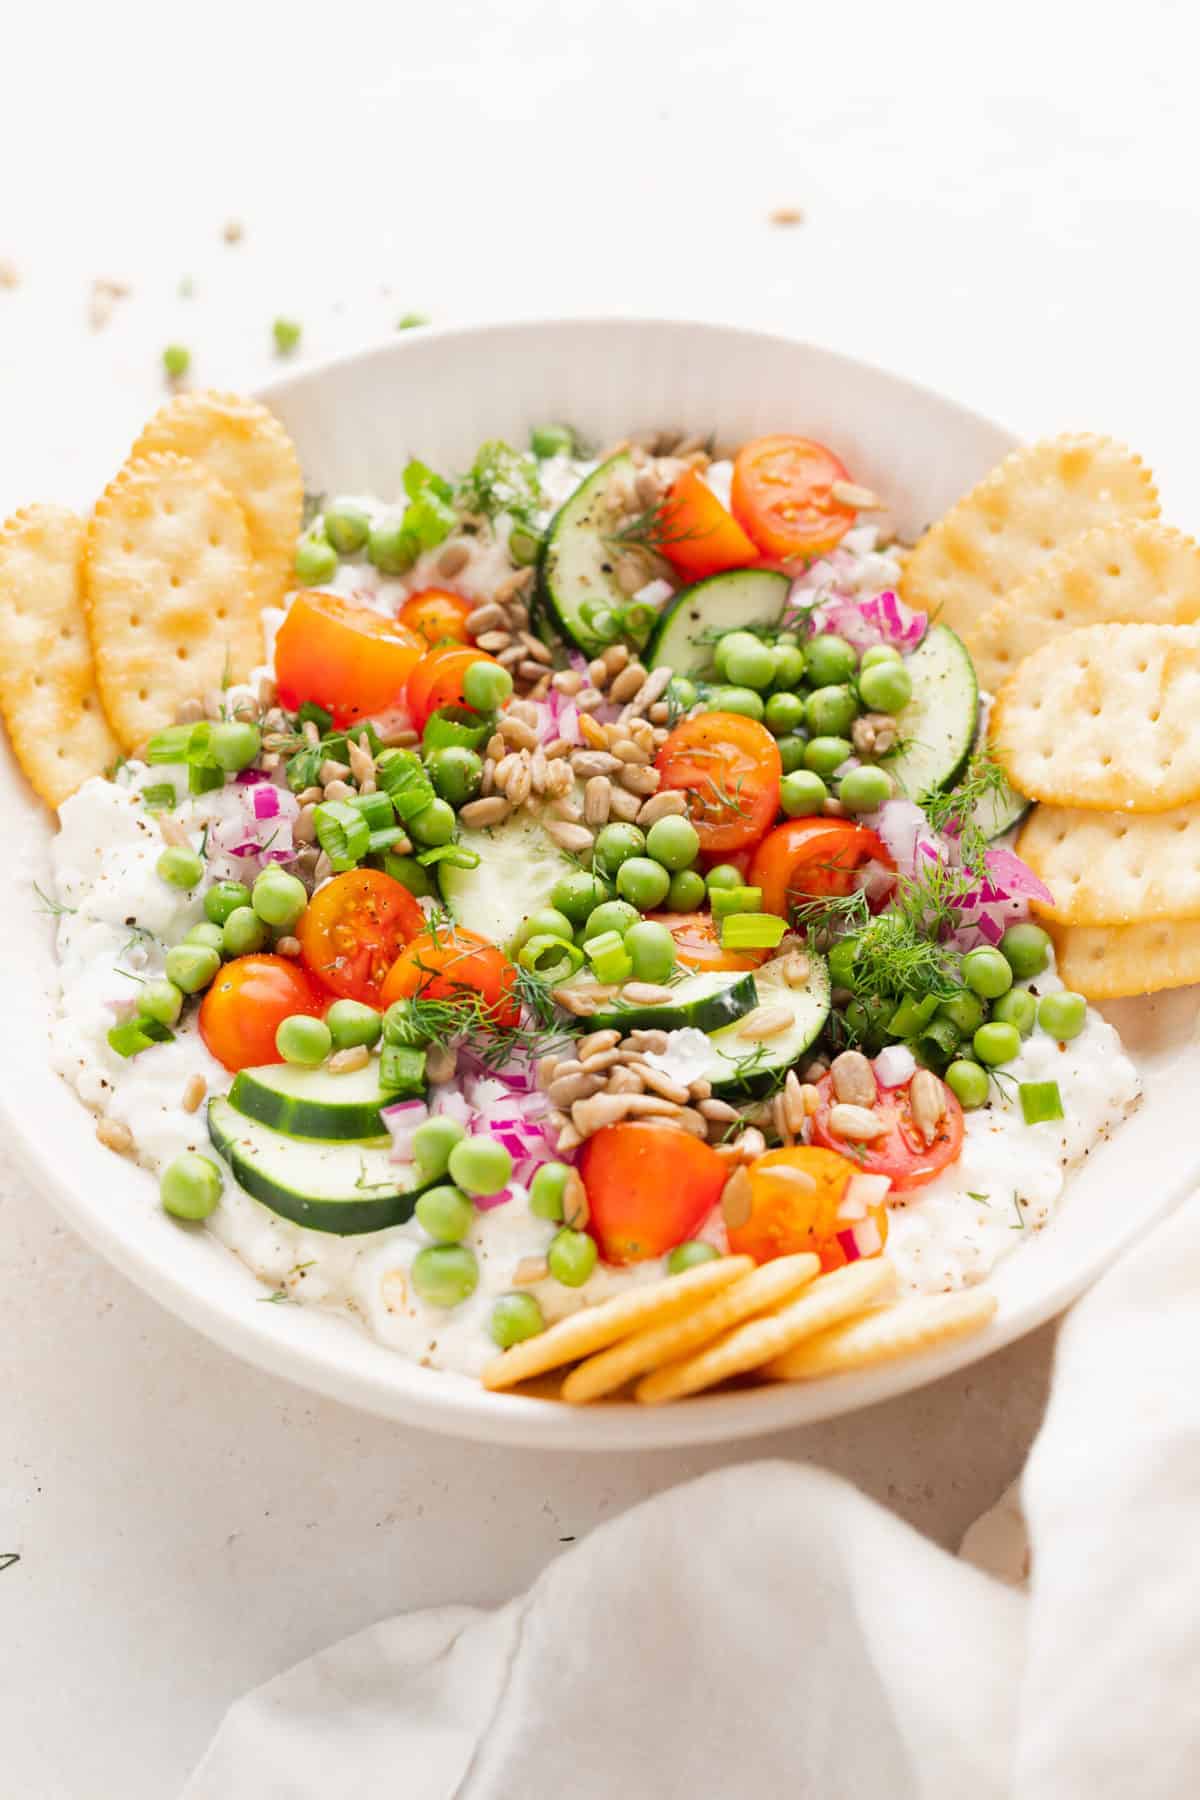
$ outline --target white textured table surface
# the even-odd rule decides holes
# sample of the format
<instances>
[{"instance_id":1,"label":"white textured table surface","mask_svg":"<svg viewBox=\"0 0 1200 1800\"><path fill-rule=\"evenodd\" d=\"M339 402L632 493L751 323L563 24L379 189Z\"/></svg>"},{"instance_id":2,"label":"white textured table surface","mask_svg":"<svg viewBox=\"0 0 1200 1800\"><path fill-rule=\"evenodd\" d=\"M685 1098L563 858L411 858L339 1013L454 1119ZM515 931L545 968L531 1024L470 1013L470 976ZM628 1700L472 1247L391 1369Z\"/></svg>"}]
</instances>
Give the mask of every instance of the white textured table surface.
<instances>
[{"instance_id":1,"label":"white textured table surface","mask_svg":"<svg viewBox=\"0 0 1200 1800\"><path fill-rule=\"evenodd\" d=\"M274 314L301 318L307 357L359 344L415 308L439 319L615 311L712 316L808 336L944 388L1023 432L1092 427L1127 437L1157 469L1168 517L1195 527L1190 369L1197 214L1191 9L1152 0L1108 33L1074 6L1021 1L985 15L956 4L809 9L765 4L647 8L582 0L570 9L516 0L503 13L450 1L415 15L345 1L332 15L215 4L185 18L125 3L68 19L54 7L28 13L0 115L0 260L17 264L21 285L0 293L0 509L34 498L83 498L115 468L135 427L161 396L156 354L169 339L189 344L198 381L244 386L268 374ZM759 1447L588 1460L460 1446L364 1418L247 1369L185 1330L98 1262L0 1160L0 1790L24 1800L158 1800L175 1792L230 1698L334 1637L405 1606L505 1598L569 1541L651 1491ZM1045 1332L976 1369L887 1407L761 1444L762 1453L811 1458L839 1471L948 1544L1018 1469L1042 1406L1052 1334ZM87 292L97 276L131 284L105 331L87 330ZM802 206L803 227L770 227L771 207ZM221 241L228 218L246 226L237 248Z\"/></svg>"}]
</instances>

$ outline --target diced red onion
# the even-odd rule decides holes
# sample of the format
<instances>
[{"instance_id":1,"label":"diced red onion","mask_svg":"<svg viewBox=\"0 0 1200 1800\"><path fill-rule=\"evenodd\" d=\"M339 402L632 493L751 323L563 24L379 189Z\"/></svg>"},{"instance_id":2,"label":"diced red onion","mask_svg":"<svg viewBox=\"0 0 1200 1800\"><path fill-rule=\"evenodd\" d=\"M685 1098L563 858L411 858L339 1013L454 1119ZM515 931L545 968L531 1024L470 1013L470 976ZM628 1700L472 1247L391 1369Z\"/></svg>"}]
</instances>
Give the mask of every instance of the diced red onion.
<instances>
[{"instance_id":1,"label":"diced red onion","mask_svg":"<svg viewBox=\"0 0 1200 1800\"><path fill-rule=\"evenodd\" d=\"M1004 847L997 847L986 851L985 863L992 886L997 890L996 898L1036 899L1048 905L1053 904L1054 897L1051 891L1012 850Z\"/></svg>"},{"instance_id":2,"label":"diced red onion","mask_svg":"<svg viewBox=\"0 0 1200 1800\"><path fill-rule=\"evenodd\" d=\"M927 859L939 860L943 852L922 810L915 802L899 797L885 802L875 815L875 828L896 865L899 874L910 876L915 872L918 854Z\"/></svg>"},{"instance_id":3,"label":"diced red onion","mask_svg":"<svg viewBox=\"0 0 1200 1800\"><path fill-rule=\"evenodd\" d=\"M259 820L272 819L279 817L281 813L279 790L269 784L261 784L255 786L252 798L254 817Z\"/></svg>"},{"instance_id":4,"label":"diced red onion","mask_svg":"<svg viewBox=\"0 0 1200 1800\"><path fill-rule=\"evenodd\" d=\"M862 1205L865 1212L884 1203L892 1185L890 1177L880 1174L861 1172L854 1173L848 1182L839 1211L839 1217L853 1216L846 1213L845 1209L848 1204Z\"/></svg>"},{"instance_id":5,"label":"diced red onion","mask_svg":"<svg viewBox=\"0 0 1200 1800\"><path fill-rule=\"evenodd\" d=\"M391 1139L391 1160L405 1162L412 1161L411 1145L413 1132L429 1117L429 1109L423 1101L413 1099L394 1103L381 1109L381 1116Z\"/></svg>"},{"instance_id":6,"label":"diced red onion","mask_svg":"<svg viewBox=\"0 0 1200 1800\"><path fill-rule=\"evenodd\" d=\"M474 1203L478 1211L484 1212L492 1210L510 1201L514 1196L511 1188L506 1187L499 1192L491 1195L474 1195Z\"/></svg>"},{"instance_id":7,"label":"diced red onion","mask_svg":"<svg viewBox=\"0 0 1200 1800\"><path fill-rule=\"evenodd\" d=\"M911 1050L904 1044L887 1045L875 1058L873 1065L877 1082L884 1088L894 1088L906 1084L915 1072L917 1064Z\"/></svg>"},{"instance_id":8,"label":"diced red onion","mask_svg":"<svg viewBox=\"0 0 1200 1800\"><path fill-rule=\"evenodd\" d=\"M927 614L912 611L891 589L865 598L849 598L836 590L812 610L807 627L811 636L823 632L836 632L860 650L885 644L907 651L914 650L922 641L928 626ZM802 583L794 585L789 598L789 605L803 605L812 594L815 570L810 570Z\"/></svg>"}]
</instances>

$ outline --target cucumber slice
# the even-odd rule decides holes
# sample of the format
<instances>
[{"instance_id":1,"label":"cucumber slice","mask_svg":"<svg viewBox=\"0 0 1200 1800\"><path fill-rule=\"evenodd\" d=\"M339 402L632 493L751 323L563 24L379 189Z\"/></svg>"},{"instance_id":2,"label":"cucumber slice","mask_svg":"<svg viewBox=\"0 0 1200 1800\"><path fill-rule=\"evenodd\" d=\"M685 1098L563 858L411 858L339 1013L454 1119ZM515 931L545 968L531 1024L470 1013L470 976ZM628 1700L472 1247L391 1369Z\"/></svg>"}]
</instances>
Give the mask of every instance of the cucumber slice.
<instances>
[{"instance_id":1,"label":"cucumber slice","mask_svg":"<svg viewBox=\"0 0 1200 1800\"><path fill-rule=\"evenodd\" d=\"M584 480L553 517L545 536L538 566L538 596L563 636L586 655L594 656L614 639L598 634L585 617L585 608L621 608L629 599L616 582L614 567L616 553L609 539L612 520L604 502L612 475L635 471L631 457L623 453L609 459Z\"/></svg>"},{"instance_id":2,"label":"cucumber slice","mask_svg":"<svg viewBox=\"0 0 1200 1800\"><path fill-rule=\"evenodd\" d=\"M232 1107L247 1118L293 1137L324 1141L387 1140L386 1128L379 1110L393 1098L380 1088L378 1058L372 1058L366 1068L333 1076L326 1068L306 1069L284 1063L242 1070L236 1076L228 1097Z\"/></svg>"},{"instance_id":3,"label":"cucumber slice","mask_svg":"<svg viewBox=\"0 0 1200 1800\"><path fill-rule=\"evenodd\" d=\"M616 1029L622 1031L656 1027L670 1031L690 1027L709 1032L734 1023L757 1005L759 1000L754 973L749 972L707 971L687 977L672 988L670 1000L657 1004L642 1005L612 1002L587 1016L588 1030ZM580 977L569 983L570 987L585 992L596 984L591 977Z\"/></svg>"},{"instance_id":4,"label":"cucumber slice","mask_svg":"<svg viewBox=\"0 0 1200 1800\"><path fill-rule=\"evenodd\" d=\"M440 864L441 894L456 922L504 946L508 946L526 917L550 904L550 892L570 867L561 850L545 834L536 815L521 811L497 826L481 830L460 829L458 843L479 853L481 863L474 869L467 870Z\"/></svg>"},{"instance_id":5,"label":"cucumber slice","mask_svg":"<svg viewBox=\"0 0 1200 1800\"><path fill-rule=\"evenodd\" d=\"M741 627L776 627L784 612L791 583L789 577L777 572L751 569L731 571L708 578L681 591L665 608L643 660L650 669L667 663L678 675L703 678L712 675L714 639L717 634Z\"/></svg>"},{"instance_id":6,"label":"cucumber slice","mask_svg":"<svg viewBox=\"0 0 1200 1800\"><path fill-rule=\"evenodd\" d=\"M906 663L913 685L912 699L898 716L900 746L880 762L893 777L899 794L919 803L927 794L952 787L964 772L976 739L979 708L978 684L969 654L958 636L946 626L934 625Z\"/></svg>"},{"instance_id":7,"label":"cucumber slice","mask_svg":"<svg viewBox=\"0 0 1200 1800\"><path fill-rule=\"evenodd\" d=\"M296 1224L337 1235L355 1235L381 1230L407 1221L412 1215L419 1189L404 1187L404 1171L390 1159L389 1151L370 1143L322 1143L290 1137L245 1117L224 1098L216 1095L208 1104L208 1129L213 1146L228 1163L239 1185L271 1210Z\"/></svg>"},{"instance_id":8,"label":"cucumber slice","mask_svg":"<svg viewBox=\"0 0 1200 1800\"><path fill-rule=\"evenodd\" d=\"M1005 782L1002 788L991 794L982 796L976 803L972 811L972 818L989 840L995 840L1013 829L1029 812L1032 802Z\"/></svg>"},{"instance_id":9,"label":"cucumber slice","mask_svg":"<svg viewBox=\"0 0 1200 1800\"><path fill-rule=\"evenodd\" d=\"M755 1043L739 1037L739 1021L711 1034L709 1042L712 1053L711 1065L700 1072L711 1080L714 1094L731 1100L774 1090L788 1069L794 1066L818 1039L830 1014L830 978L824 957L809 951L810 976L805 987L789 987L782 974L785 957L774 958L754 972L759 1006L785 1005L793 1015L791 1025L769 1038Z\"/></svg>"}]
</instances>

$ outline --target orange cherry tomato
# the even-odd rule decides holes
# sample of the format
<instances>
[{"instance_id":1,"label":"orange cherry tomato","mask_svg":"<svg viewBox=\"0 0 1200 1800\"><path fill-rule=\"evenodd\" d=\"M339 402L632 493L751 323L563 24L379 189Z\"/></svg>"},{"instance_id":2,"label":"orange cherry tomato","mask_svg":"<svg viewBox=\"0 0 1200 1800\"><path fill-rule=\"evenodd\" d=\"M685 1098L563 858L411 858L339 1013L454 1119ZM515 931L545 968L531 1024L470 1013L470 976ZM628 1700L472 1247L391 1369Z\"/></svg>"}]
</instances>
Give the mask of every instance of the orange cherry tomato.
<instances>
[{"instance_id":1,"label":"orange cherry tomato","mask_svg":"<svg viewBox=\"0 0 1200 1800\"><path fill-rule=\"evenodd\" d=\"M873 859L891 870L895 864L879 836L868 828L835 818L798 818L777 826L759 843L750 866L749 884L761 888L763 909L788 919L792 907L805 901L849 894L854 871Z\"/></svg>"},{"instance_id":2,"label":"orange cherry tomato","mask_svg":"<svg viewBox=\"0 0 1200 1800\"><path fill-rule=\"evenodd\" d=\"M395 962L381 988L380 1003L384 1008L400 999L418 995L432 999L454 1000L474 993L480 997L487 1020L497 1029L512 1029L520 1020L520 1006L515 997L516 969L499 947L488 939L463 927L440 928L435 932L426 931L413 939Z\"/></svg>"},{"instance_id":3,"label":"orange cherry tomato","mask_svg":"<svg viewBox=\"0 0 1200 1800\"><path fill-rule=\"evenodd\" d=\"M591 1229L605 1262L626 1264L658 1257L694 1235L717 1204L729 1170L712 1148L696 1138L631 1121L608 1126L589 1137L578 1166L587 1192Z\"/></svg>"},{"instance_id":4,"label":"orange cherry tomato","mask_svg":"<svg viewBox=\"0 0 1200 1800\"><path fill-rule=\"evenodd\" d=\"M756 545L696 471L687 469L675 480L661 509L661 552L691 582L726 570L754 564L760 559Z\"/></svg>"},{"instance_id":5,"label":"orange cherry tomato","mask_svg":"<svg viewBox=\"0 0 1200 1800\"><path fill-rule=\"evenodd\" d=\"M656 759L662 789L683 790L687 796L690 816L704 852L734 850L761 838L778 810L782 764L776 741L762 725L740 714L712 712L685 719L669 734Z\"/></svg>"},{"instance_id":6,"label":"orange cherry tomato","mask_svg":"<svg viewBox=\"0 0 1200 1800\"><path fill-rule=\"evenodd\" d=\"M329 711L340 728L403 703L408 678L420 660L422 645L385 616L337 595L311 590L296 596L276 637L274 659L279 701L291 711L309 700Z\"/></svg>"},{"instance_id":7,"label":"orange cherry tomato","mask_svg":"<svg viewBox=\"0 0 1200 1800\"><path fill-rule=\"evenodd\" d=\"M398 615L398 623L430 648L448 643L463 644L469 640L465 620L476 604L454 593L438 588L428 588L413 594L405 601Z\"/></svg>"},{"instance_id":8,"label":"orange cherry tomato","mask_svg":"<svg viewBox=\"0 0 1200 1800\"><path fill-rule=\"evenodd\" d=\"M890 1126L886 1134L856 1148L855 1163L863 1172L888 1176L895 1191L903 1192L925 1185L961 1154L964 1130L962 1110L953 1092L944 1087L945 1111L929 1145L913 1119L908 1087L879 1090L875 1111ZM818 1083L820 1102L812 1120L813 1140L834 1150L843 1147L845 1141L832 1132L829 1121L831 1106L836 1103L829 1075Z\"/></svg>"},{"instance_id":9,"label":"orange cherry tomato","mask_svg":"<svg viewBox=\"0 0 1200 1800\"><path fill-rule=\"evenodd\" d=\"M761 1264L783 1255L810 1252L819 1256L823 1271L839 1267L863 1254L854 1243L854 1225L861 1222L842 1215L848 1182L857 1171L857 1163L828 1148L798 1146L770 1151L750 1162L751 1212L743 1224L727 1230L731 1252L749 1255ZM877 1244L869 1254L881 1254L887 1237L887 1205L879 1203L862 1208L862 1217L875 1223ZM811 1186L788 1178L788 1170L808 1175Z\"/></svg>"},{"instance_id":10,"label":"orange cherry tomato","mask_svg":"<svg viewBox=\"0 0 1200 1800\"><path fill-rule=\"evenodd\" d=\"M475 649L451 644L431 650L417 663L410 676L407 687L407 703L416 729L422 730L430 715L441 707L464 705L462 684L465 673L475 662L496 660Z\"/></svg>"},{"instance_id":11,"label":"orange cherry tomato","mask_svg":"<svg viewBox=\"0 0 1200 1800\"><path fill-rule=\"evenodd\" d=\"M425 929L425 915L408 889L384 872L368 869L355 869L336 876L313 895L296 928L304 963L324 986L337 995L372 1005L382 1005L379 996L387 973L406 944Z\"/></svg>"},{"instance_id":12,"label":"orange cherry tomato","mask_svg":"<svg viewBox=\"0 0 1200 1800\"><path fill-rule=\"evenodd\" d=\"M221 968L206 993L199 1012L200 1035L213 1056L231 1071L283 1061L275 1045L275 1034L282 1020L294 1014L322 1017L329 998L298 964L281 956L253 954L231 960Z\"/></svg>"},{"instance_id":13,"label":"orange cherry tomato","mask_svg":"<svg viewBox=\"0 0 1200 1800\"><path fill-rule=\"evenodd\" d=\"M699 912L690 914L663 913L647 915L655 922L663 925L670 931L676 946L676 956L679 963L689 968L708 971L718 970L745 971L758 967L769 955L768 950L750 950L734 951L723 948L720 942L718 926L710 913Z\"/></svg>"},{"instance_id":14,"label":"orange cherry tomato","mask_svg":"<svg viewBox=\"0 0 1200 1800\"><path fill-rule=\"evenodd\" d=\"M731 497L733 514L762 553L780 561L814 558L834 548L856 521L857 512L833 499L832 484L851 480L844 465L823 445L796 435L776 435L753 440L742 447L735 461Z\"/></svg>"}]
</instances>

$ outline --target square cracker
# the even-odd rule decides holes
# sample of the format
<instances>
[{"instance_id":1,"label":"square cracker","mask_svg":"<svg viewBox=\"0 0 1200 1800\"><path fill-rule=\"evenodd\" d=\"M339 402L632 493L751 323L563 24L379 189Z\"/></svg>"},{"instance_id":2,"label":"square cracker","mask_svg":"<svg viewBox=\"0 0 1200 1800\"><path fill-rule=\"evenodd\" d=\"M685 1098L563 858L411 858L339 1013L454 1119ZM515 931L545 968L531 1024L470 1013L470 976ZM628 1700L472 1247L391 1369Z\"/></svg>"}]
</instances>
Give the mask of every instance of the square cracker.
<instances>
[{"instance_id":1,"label":"square cracker","mask_svg":"<svg viewBox=\"0 0 1200 1800\"><path fill-rule=\"evenodd\" d=\"M65 508L45 505L19 510L0 530L0 705L18 762L41 799L56 807L91 776L101 774L118 756L119 747L102 709L81 597L81 557L85 528L82 520Z\"/></svg>"},{"instance_id":2,"label":"square cracker","mask_svg":"<svg viewBox=\"0 0 1200 1800\"><path fill-rule=\"evenodd\" d=\"M1118 523L1087 532L1044 561L1025 581L975 622L965 637L982 686L995 693L1023 659L1052 637L1072 629L1098 623L1138 623L1187 624L1200 620L1200 546L1191 538L1154 520Z\"/></svg>"},{"instance_id":3,"label":"square cracker","mask_svg":"<svg viewBox=\"0 0 1200 1800\"><path fill-rule=\"evenodd\" d=\"M1018 840L1017 852L1054 893L1054 905L1033 902L1034 911L1047 919L1070 925L1122 924L1159 919L1200 919L1200 807L1194 804L1157 813L1108 813L1088 809L1041 806L1033 811Z\"/></svg>"},{"instance_id":4,"label":"square cracker","mask_svg":"<svg viewBox=\"0 0 1200 1800\"><path fill-rule=\"evenodd\" d=\"M1095 1001L1142 995L1200 983L1200 920L1160 920L1122 925L1049 927L1055 944L1058 973L1068 987Z\"/></svg>"},{"instance_id":5,"label":"square cracker","mask_svg":"<svg viewBox=\"0 0 1200 1800\"><path fill-rule=\"evenodd\" d=\"M999 693L990 721L989 745L1014 786L1025 795L1065 806L1143 812L1162 812L1200 798L1200 626L1116 624L1091 626L1052 639L1024 661Z\"/></svg>"},{"instance_id":6,"label":"square cracker","mask_svg":"<svg viewBox=\"0 0 1200 1800\"><path fill-rule=\"evenodd\" d=\"M774 1379L801 1380L848 1372L926 1352L980 1330L991 1321L998 1305L994 1294L984 1288L974 1287L947 1293L916 1296L853 1318L805 1340L767 1366L763 1372Z\"/></svg>"},{"instance_id":7,"label":"square cracker","mask_svg":"<svg viewBox=\"0 0 1200 1800\"><path fill-rule=\"evenodd\" d=\"M1045 557L1085 531L1120 520L1151 519L1159 514L1157 494L1151 475L1136 455L1111 439L1085 434L1060 437L1014 451L921 537L904 562L900 591L908 605L932 613L966 638L987 611L1033 573Z\"/></svg>"}]
</instances>

